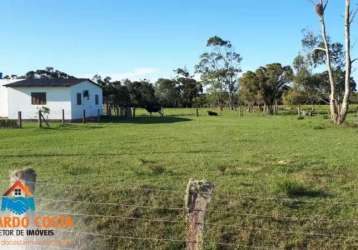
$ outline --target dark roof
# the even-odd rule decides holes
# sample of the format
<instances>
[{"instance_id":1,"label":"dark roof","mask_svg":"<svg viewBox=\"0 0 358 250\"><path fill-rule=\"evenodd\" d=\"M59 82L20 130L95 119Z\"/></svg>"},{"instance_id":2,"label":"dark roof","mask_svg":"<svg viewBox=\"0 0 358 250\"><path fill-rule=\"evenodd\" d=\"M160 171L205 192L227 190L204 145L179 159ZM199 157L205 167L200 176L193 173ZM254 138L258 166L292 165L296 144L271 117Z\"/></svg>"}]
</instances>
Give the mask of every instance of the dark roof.
<instances>
[{"instance_id":1,"label":"dark roof","mask_svg":"<svg viewBox=\"0 0 358 250\"><path fill-rule=\"evenodd\" d=\"M26 79L5 85L7 87L70 87L78 84L85 81L88 81L93 84L100 87L99 85L89 79L81 78L60 79L50 79L44 78L42 79Z\"/></svg>"}]
</instances>

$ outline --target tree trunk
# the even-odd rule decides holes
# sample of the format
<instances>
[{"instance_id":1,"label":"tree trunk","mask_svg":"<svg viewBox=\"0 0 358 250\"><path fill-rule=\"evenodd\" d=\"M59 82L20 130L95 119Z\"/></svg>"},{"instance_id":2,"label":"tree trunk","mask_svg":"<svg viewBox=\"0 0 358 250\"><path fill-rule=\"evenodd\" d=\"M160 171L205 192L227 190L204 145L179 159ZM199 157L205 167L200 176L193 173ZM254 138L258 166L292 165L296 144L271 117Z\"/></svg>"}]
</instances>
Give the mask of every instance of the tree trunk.
<instances>
[{"instance_id":1,"label":"tree trunk","mask_svg":"<svg viewBox=\"0 0 358 250\"><path fill-rule=\"evenodd\" d=\"M231 110L233 111L234 110L233 97L233 93L229 92L229 105Z\"/></svg>"},{"instance_id":2,"label":"tree trunk","mask_svg":"<svg viewBox=\"0 0 358 250\"><path fill-rule=\"evenodd\" d=\"M345 19L345 72L345 89L341 107L339 114L339 118L338 123L340 124L344 122L346 118L348 112L349 106L349 100L351 92L350 83L352 67L351 52L350 29L351 23L350 0L346 0Z\"/></svg>"},{"instance_id":3,"label":"tree trunk","mask_svg":"<svg viewBox=\"0 0 358 250\"><path fill-rule=\"evenodd\" d=\"M336 83L334 78L333 73L331 58L331 54L328 41L328 37L326 29L325 16L324 12L320 17L321 27L321 31L324 44L324 50L326 54L326 63L329 76L329 80L331 88L330 99L330 107L331 119L334 123L339 125L343 123L346 119L349 107L349 99L351 92L350 86L351 70L352 66L351 53L351 40L350 30L352 21L351 17L350 4L350 0L346 0L345 15L345 79L345 89L343 98L342 103L339 103L336 98ZM323 0L321 0L321 5L325 6Z\"/></svg>"},{"instance_id":4,"label":"tree trunk","mask_svg":"<svg viewBox=\"0 0 358 250\"><path fill-rule=\"evenodd\" d=\"M330 106L331 118L333 122L336 122L338 114L338 111L336 99L336 90L335 88L336 84L333 76L333 72L331 59L331 55L329 47L328 38L326 28L325 18L324 14L320 17L322 38L324 43L325 48L324 48L326 56L326 64L329 76L330 88L331 91L330 96ZM324 5L323 0L321 0L322 7Z\"/></svg>"}]
</instances>

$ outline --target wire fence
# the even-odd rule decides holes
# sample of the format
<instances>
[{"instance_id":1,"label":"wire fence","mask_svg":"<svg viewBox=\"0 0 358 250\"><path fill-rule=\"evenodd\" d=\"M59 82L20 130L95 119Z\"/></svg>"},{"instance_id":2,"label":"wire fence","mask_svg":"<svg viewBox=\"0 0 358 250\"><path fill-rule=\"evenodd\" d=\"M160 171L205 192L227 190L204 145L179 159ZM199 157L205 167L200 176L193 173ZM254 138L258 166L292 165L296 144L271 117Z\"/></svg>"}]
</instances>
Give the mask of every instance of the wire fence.
<instances>
[{"instance_id":1,"label":"wire fence","mask_svg":"<svg viewBox=\"0 0 358 250\"><path fill-rule=\"evenodd\" d=\"M39 180L35 182L26 181L26 184L36 184L36 201L38 209L35 214L50 216L61 215L72 216L78 226L72 230L56 229L56 232L70 236L77 242L73 247L49 246L58 249L100 249L131 249L137 246L155 249L160 248L182 249L188 244L197 242L187 240L188 226L188 208L183 201L187 193L184 188L180 190L152 187L139 187L107 186L119 196L113 198L109 201L89 197L76 195L72 198L55 197L44 192L49 189L67 190L94 188L90 183L62 183L58 180ZM315 206L331 206L336 205L355 209L358 202L347 202L343 200L324 199L318 200L305 200L298 198L265 196L263 197L251 194L229 192L222 192L218 189L214 193L208 208L202 209L192 209L190 213L205 214L205 221L194 223L204 229L204 249L271 249L295 247L323 246L329 249L344 247L353 248L358 248L358 219L355 219L354 213L348 218L337 217L334 213L308 216L297 211L289 215L283 211L279 213L269 210L270 206L259 211L252 210L251 206L267 204L272 204L279 207L286 203L294 203L298 202ZM121 192L130 196L136 193L149 199L141 201L121 199ZM166 202L173 197L178 201L174 205ZM1 184L8 185L9 181L1 180ZM200 195L208 195L211 193L203 191ZM216 201L215 196L221 198ZM149 197L149 193L154 195Z\"/></svg>"}]
</instances>

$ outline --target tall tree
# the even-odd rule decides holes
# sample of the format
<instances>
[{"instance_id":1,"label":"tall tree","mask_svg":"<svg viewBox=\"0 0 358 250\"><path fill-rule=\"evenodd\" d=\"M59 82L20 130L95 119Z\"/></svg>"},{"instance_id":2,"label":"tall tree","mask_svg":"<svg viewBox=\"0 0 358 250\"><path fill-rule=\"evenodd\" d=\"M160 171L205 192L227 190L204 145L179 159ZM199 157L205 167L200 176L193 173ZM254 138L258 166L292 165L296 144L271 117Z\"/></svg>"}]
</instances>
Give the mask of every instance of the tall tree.
<instances>
[{"instance_id":1,"label":"tall tree","mask_svg":"<svg viewBox=\"0 0 358 250\"><path fill-rule=\"evenodd\" d=\"M195 68L197 73L201 74L201 78L203 83L210 86L211 90L215 92L224 93L228 93L229 97L229 104L231 109L235 108L234 107L234 94L238 88L238 76L241 71L240 64L242 59L239 53L235 52L232 45L230 41L224 40L218 36L210 37L207 43L207 47L211 50L208 52L204 53L200 56L200 60L198 64Z\"/></svg>"},{"instance_id":2,"label":"tall tree","mask_svg":"<svg viewBox=\"0 0 358 250\"><path fill-rule=\"evenodd\" d=\"M177 81L172 79L167 79L159 78L155 85L156 92L156 96L158 97L160 104L166 107L178 107L179 104L181 99L180 94L180 90Z\"/></svg>"},{"instance_id":3,"label":"tall tree","mask_svg":"<svg viewBox=\"0 0 358 250\"><path fill-rule=\"evenodd\" d=\"M266 67L261 67L254 72L248 72L243 75L241 79L241 83L240 92L243 91L242 96L246 98L249 102L259 104L257 103L261 100L266 107L269 114L273 114L274 112L273 106L280 101L284 91L288 89L288 84L292 81L292 77L293 73L290 66L283 66L278 63L274 63L264 66Z\"/></svg>"},{"instance_id":4,"label":"tall tree","mask_svg":"<svg viewBox=\"0 0 358 250\"><path fill-rule=\"evenodd\" d=\"M179 89L180 91L181 103L183 107L193 107L194 101L197 97L198 98L203 91L202 85L194 79L194 78L186 69L179 68L174 71L177 75L176 77L176 81L178 82Z\"/></svg>"},{"instance_id":5,"label":"tall tree","mask_svg":"<svg viewBox=\"0 0 358 250\"><path fill-rule=\"evenodd\" d=\"M333 47L330 43L327 30L326 21L326 10L328 6L328 0L319 0L317 4L315 4L315 10L318 16L320 21L321 31L321 41L320 45L314 51L322 51L324 54L325 61L327 69L330 86L330 106L331 118L334 123L339 125L343 123L346 119L349 107L349 98L351 94L351 85L350 87L351 79L352 64L353 60L351 58L351 25L354 19L355 15L351 10L351 0L345 0L344 37L344 59L345 57L344 65L345 69L344 86L344 92L343 97L341 101L338 100L337 95L337 83L334 76L334 66L332 60Z\"/></svg>"}]
</instances>

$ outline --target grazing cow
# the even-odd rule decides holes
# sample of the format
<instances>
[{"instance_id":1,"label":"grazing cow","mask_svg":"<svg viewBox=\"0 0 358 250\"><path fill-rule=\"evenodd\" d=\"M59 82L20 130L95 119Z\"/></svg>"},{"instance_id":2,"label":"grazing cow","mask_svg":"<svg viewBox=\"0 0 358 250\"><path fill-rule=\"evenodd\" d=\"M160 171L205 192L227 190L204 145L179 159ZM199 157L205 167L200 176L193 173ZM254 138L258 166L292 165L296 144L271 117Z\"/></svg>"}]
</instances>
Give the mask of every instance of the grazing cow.
<instances>
[{"instance_id":1,"label":"grazing cow","mask_svg":"<svg viewBox=\"0 0 358 250\"><path fill-rule=\"evenodd\" d=\"M208 115L211 116L218 116L218 113L217 112L209 111L208 110Z\"/></svg>"}]
</instances>

